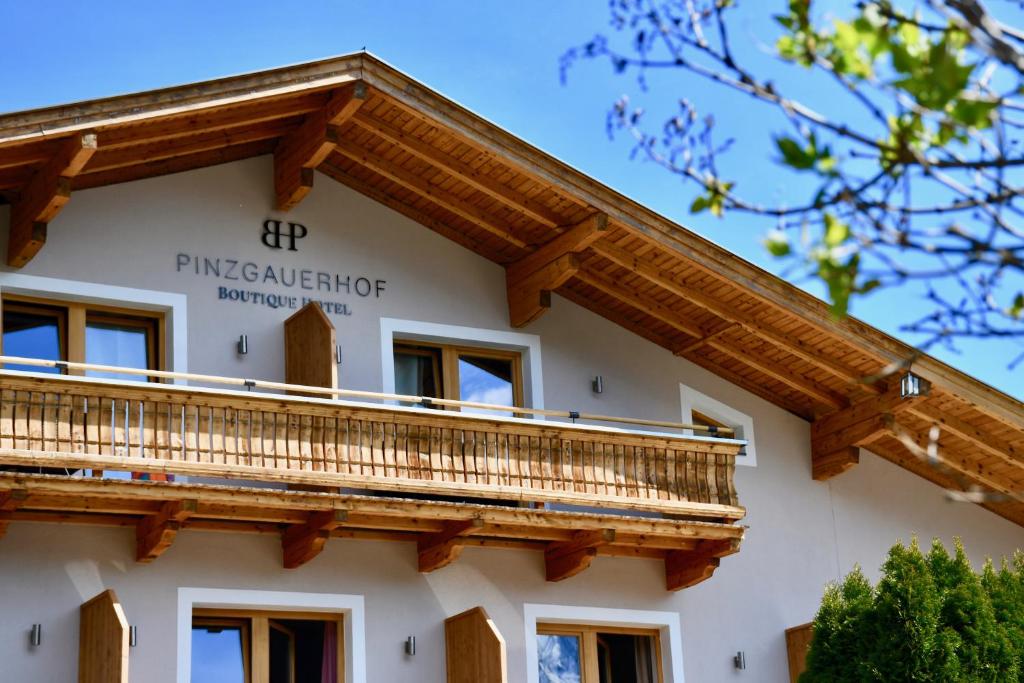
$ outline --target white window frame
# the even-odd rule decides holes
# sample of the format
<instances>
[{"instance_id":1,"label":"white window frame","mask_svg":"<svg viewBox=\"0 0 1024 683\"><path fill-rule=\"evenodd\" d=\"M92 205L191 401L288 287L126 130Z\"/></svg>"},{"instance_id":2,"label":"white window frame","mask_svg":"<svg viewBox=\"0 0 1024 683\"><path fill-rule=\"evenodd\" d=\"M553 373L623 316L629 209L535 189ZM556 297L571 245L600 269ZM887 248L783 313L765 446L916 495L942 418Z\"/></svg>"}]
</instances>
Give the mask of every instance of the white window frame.
<instances>
[{"instance_id":1,"label":"white window frame","mask_svg":"<svg viewBox=\"0 0 1024 683\"><path fill-rule=\"evenodd\" d=\"M519 352L522 358L524 399L525 407L544 409L543 375L541 357L541 343L538 335L399 319L381 318L381 331L382 388L384 393L395 393L394 346L396 340L456 344Z\"/></svg>"},{"instance_id":2,"label":"white window frame","mask_svg":"<svg viewBox=\"0 0 1024 683\"><path fill-rule=\"evenodd\" d=\"M366 683L365 607L363 595L357 595L184 587L178 587L178 594L176 683L189 683L191 671L191 642L193 611L197 608L299 611L312 611L339 614L343 616L342 622L345 658L344 667L346 683Z\"/></svg>"},{"instance_id":3,"label":"white window frame","mask_svg":"<svg viewBox=\"0 0 1024 683\"><path fill-rule=\"evenodd\" d=\"M182 294L28 275L20 273L2 272L0 276L0 295L7 293L55 300L161 312L164 316L165 338L163 342L166 349L167 370L184 373L188 371L187 338L187 297Z\"/></svg>"},{"instance_id":4,"label":"white window frame","mask_svg":"<svg viewBox=\"0 0 1024 683\"><path fill-rule=\"evenodd\" d=\"M526 662L527 683L539 683L537 640L537 624L541 623L636 628L648 628L659 631L664 683L684 683L683 657L680 616L678 612L654 611L528 603L524 605Z\"/></svg>"},{"instance_id":5,"label":"white window frame","mask_svg":"<svg viewBox=\"0 0 1024 683\"><path fill-rule=\"evenodd\" d=\"M693 414L694 410L735 429L736 433L733 438L746 441L744 453L736 457L736 464L746 466L756 466L756 449L753 418L746 414L720 401L700 392L693 388L681 383L680 390L682 421L689 424L693 424ZM686 432L692 435L692 429Z\"/></svg>"}]
</instances>

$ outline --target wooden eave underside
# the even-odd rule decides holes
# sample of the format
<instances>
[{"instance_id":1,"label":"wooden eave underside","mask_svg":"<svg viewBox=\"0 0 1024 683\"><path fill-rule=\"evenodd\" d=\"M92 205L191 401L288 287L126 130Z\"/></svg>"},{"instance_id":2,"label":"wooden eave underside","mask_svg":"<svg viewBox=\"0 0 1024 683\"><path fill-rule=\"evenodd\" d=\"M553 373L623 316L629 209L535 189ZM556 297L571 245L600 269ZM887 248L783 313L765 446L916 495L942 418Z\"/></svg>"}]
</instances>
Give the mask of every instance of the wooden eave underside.
<instances>
[{"instance_id":1,"label":"wooden eave underside","mask_svg":"<svg viewBox=\"0 0 1024 683\"><path fill-rule=\"evenodd\" d=\"M99 141L95 154L71 182L72 190L103 186L268 154L311 113L322 109L337 90L360 80L370 88L364 104L338 129L339 144L317 170L493 261L508 266L594 213L608 215L608 231L579 254L580 267L553 291L791 412L811 421L879 395L906 364L934 385L931 396L914 411L900 416L900 426L922 437L938 421L943 456L956 467L928 465L889 434L870 442L868 449L944 487L959 490L977 488L1009 495L1006 502L985 501L985 507L1024 525L1024 412L1023 404L857 320L834 321L822 302L568 167L366 54L352 56L182 87L0 117L0 196L13 202L69 135L95 130Z\"/></svg>"},{"instance_id":2,"label":"wooden eave underside","mask_svg":"<svg viewBox=\"0 0 1024 683\"><path fill-rule=\"evenodd\" d=\"M463 546L527 549L550 553L579 543L580 535L595 534L602 542L590 544L592 556L631 557L663 560L684 557L703 560L707 546L721 546L720 556L736 552L745 530L734 524L689 520L676 520L498 506L472 503L413 500L391 497L211 485L62 477L58 476L0 473L0 536L9 525L23 522L64 523L149 529L154 519L165 520L177 514L169 540L146 558L140 551L139 562L151 561L172 545L173 533L183 530L213 531L280 535L287 542L292 530L301 530L319 517L333 520L323 534L324 540L345 538L415 542L421 548L445 533L454 538L460 551ZM299 563L309 562L322 547ZM425 568L421 571L431 571L441 566Z\"/></svg>"}]
</instances>

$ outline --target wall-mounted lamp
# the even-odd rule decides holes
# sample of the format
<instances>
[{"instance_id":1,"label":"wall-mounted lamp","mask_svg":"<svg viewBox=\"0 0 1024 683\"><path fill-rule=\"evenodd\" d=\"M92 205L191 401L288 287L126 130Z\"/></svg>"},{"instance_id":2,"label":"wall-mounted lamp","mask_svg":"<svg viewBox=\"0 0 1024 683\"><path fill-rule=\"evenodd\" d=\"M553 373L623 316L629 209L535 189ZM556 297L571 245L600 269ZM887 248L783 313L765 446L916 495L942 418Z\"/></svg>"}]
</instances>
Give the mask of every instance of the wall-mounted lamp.
<instances>
[{"instance_id":1,"label":"wall-mounted lamp","mask_svg":"<svg viewBox=\"0 0 1024 683\"><path fill-rule=\"evenodd\" d=\"M137 647L137 626L133 625L129 625L129 647Z\"/></svg>"},{"instance_id":2,"label":"wall-mounted lamp","mask_svg":"<svg viewBox=\"0 0 1024 683\"><path fill-rule=\"evenodd\" d=\"M38 647L41 645L42 635L42 628L41 624L33 624L30 631L30 643L32 647Z\"/></svg>"},{"instance_id":3,"label":"wall-mounted lamp","mask_svg":"<svg viewBox=\"0 0 1024 683\"><path fill-rule=\"evenodd\" d=\"M336 345L335 352L335 361L339 366L342 362L342 356L341 345Z\"/></svg>"},{"instance_id":4,"label":"wall-mounted lamp","mask_svg":"<svg viewBox=\"0 0 1024 683\"><path fill-rule=\"evenodd\" d=\"M734 666L737 670L745 670L746 666L745 653L739 650L733 658Z\"/></svg>"},{"instance_id":5,"label":"wall-mounted lamp","mask_svg":"<svg viewBox=\"0 0 1024 683\"><path fill-rule=\"evenodd\" d=\"M416 636L408 636L404 644L404 651L406 655L410 656L414 656L416 653Z\"/></svg>"},{"instance_id":6,"label":"wall-mounted lamp","mask_svg":"<svg viewBox=\"0 0 1024 683\"><path fill-rule=\"evenodd\" d=\"M911 372L907 372L900 378L900 393L901 399L928 395L930 388L930 383Z\"/></svg>"},{"instance_id":7,"label":"wall-mounted lamp","mask_svg":"<svg viewBox=\"0 0 1024 683\"><path fill-rule=\"evenodd\" d=\"M247 335L243 334L239 336L236 346L238 356L239 355L246 355L248 352L248 344Z\"/></svg>"},{"instance_id":8,"label":"wall-mounted lamp","mask_svg":"<svg viewBox=\"0 0 1024 683\"><path fill-rule=\"evenodd\" d=\"M603 376L598 375L593 378L592 383L592 389L593 393L598 394L602 394L604 389L603 382Z\"/></svg>"}]
</instances>

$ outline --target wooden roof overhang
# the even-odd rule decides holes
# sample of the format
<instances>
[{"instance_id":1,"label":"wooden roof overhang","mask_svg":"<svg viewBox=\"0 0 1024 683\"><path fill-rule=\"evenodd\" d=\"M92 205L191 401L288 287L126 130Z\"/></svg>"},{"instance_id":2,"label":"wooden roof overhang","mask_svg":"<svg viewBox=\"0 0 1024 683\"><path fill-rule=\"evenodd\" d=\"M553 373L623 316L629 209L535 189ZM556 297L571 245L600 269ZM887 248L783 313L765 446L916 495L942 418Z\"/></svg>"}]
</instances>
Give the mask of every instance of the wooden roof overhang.
<instances>
[{"instance_id":1,"label":"wooden roof overhang","mask_svg":"<svg viewBox=\"0 0 1024 683\"><path fill-rule=\"evenodd\" d=\"M274 187L279 209L294 207L312 187L314 169L507 268L511 324L526 325L546 310L552 291L812 422L812 475L823 480L856 464L860 445L949 490L959 491L1008 519L1024 525L1024 407L1020 402L855 319L833 320L823 302L625 197L515 137L368 54L357 54L296 66L145 93L0 116L0 194L13 204L8 263L23 265L46 240L46 226L75 191L273 153ZM905 400L898 394L898 375L909 368L932 387L927 397ZM939 445L931 459L923 456L937 424Z\"/></svg>"}]
</instances>

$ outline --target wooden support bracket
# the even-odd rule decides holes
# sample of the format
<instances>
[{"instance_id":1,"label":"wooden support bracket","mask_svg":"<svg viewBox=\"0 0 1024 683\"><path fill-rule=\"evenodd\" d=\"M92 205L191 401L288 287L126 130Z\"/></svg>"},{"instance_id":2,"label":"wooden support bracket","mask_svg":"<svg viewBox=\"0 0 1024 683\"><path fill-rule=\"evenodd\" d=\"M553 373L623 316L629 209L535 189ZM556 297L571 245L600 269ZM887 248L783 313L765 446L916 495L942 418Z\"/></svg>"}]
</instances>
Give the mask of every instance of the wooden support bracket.
<instances>
[{"instance_id":1,"label":"wooden support bracket","mask_svg":"<svg viewBox=\"0 0 1024 683\"><path fill-rule=\"evenodd\" d=\"M739 550L739 539L724 539L711 541L701 541L696 549L689 551L679 550L670 552L665 556L666 588L670 591L675 591L695 585L711 577L713 573L720 563L720 558L734 553Z\"/></svg>"},{"instance_id":2,"label":"wooden support bracket","mask_svg":"<svg viewBox=\"0 0 1024 683\"><path fill-rule=\"evenodd\" d=\"M323 109L308 115L298 127L279 141L274 152L274 175L276 208L281 211L288 211L300 202L308 193L313 185L314 169L322 163L333 150L339 139L338 127L353 116L367 99L368 91L366 84L360 81L343 89L334 96Z\"/></svg>"},{"instance_id":3,"label":"wooden support bracket","mask_svg":"<svg viewBox=\"0 0 1024 683\"><path fill-rule=\"evenodd\" d=\"M62 143L53 157L33 175L12 206L7 254L7 265L20 268L28 263L46 242L47 225L70 199L71 191L71 179L81 171L97 149L97 137L95 133L77 133Z\"/></svg>"},{"instance_id":4,"label":"wooden support bracket","mask_svg":"<svg viewBox=\"0 0 1024 683\"><path fill-rule=\"evenodd\" d=\"M136 561L142 563L147 563L151 562L161 555L173 542L182 522L197 511L197 502L193 500L165 502L157 514L146 516L139 521L136 527Z\"/></svg>"},{"instance_id":5,"label":"wooden support bracket","mask_svg":"<svg viewBox=\"0 0 1024 683\"><path fill-rule=\"evenodd\" d=\"M454 562L459 556L464 546L465 537L477 533L482 529L484 524L481 519L473 519L447 522L441 531L422 535L417 541L418 559L418 568L421 573L428 573L434 571Z\"/></svg>"},{"instance_id":6,"label":"wooden support bracket","mask_svg":"<svg viewBox=\"0 0 1024 683\"><path fill-rule=\"evenodd\" d=\"M13 512L23 505L28 497L27 491L20 489L13 489L15 490L0 491L0 513L8 513ZM0 539L6 534L9 521L5 519L0 519Z\"/></svg>"},{"instance_id":7,"label":"wooden support bracket","mask_svg":"<svg viewBox=\"0 0 1024 683\"><path fill-rule=\"evenodd\" d=\"M510 321L512 327L522 327L539 317L550 307L550 292L559 287L579 271L582 261L578 255L608 232L608 217L601 213L596 213L569 228L531 253L506 267L506 279Z\"/></svg>"},{"instance_id":8,"label":"wooden support bracket","mask_svg":"<svg viewBox=\"0 0 1024 683\"><path fill-rule=\"evenodd\" d=\"M317 556L322 550L332 530L340 526L347 520L348 514L346 510L333 509L312 513L306 523L293 525L286 529L282 536L283 564L286 569L293 569L301 566Z\"/></svg>"},{"instance_id":9,"label":"wooden support bracket","mask_svg":"<svg viewBox=\"0 0 1024 683\"><path fill-rule=\"evenodd\" d=\"M849 469L859 462L859 448L869 444L887 433L894 423L895 416L904 411L911 410L925 400L926 396L901 398L898 386L893 386L882 394L854 404L847 408L824 415L811 425L812 477L817 481L824 481Z\"/></svg>"},{"instance_id":10,"label":"wooden support bracket","mask_svg":"<svg viewBox=\"0 0 1024 683\"><path fill-rule=\"evenodd\" d=\"M555 542L550 544L545 551L545 566L546 580L552 582L559 581L572 577L589 567L600 546L607 545L615 541L615 529L600 529L591 531L576 531L571 541L563 542Z\"/></svg>"}]
</instances>

